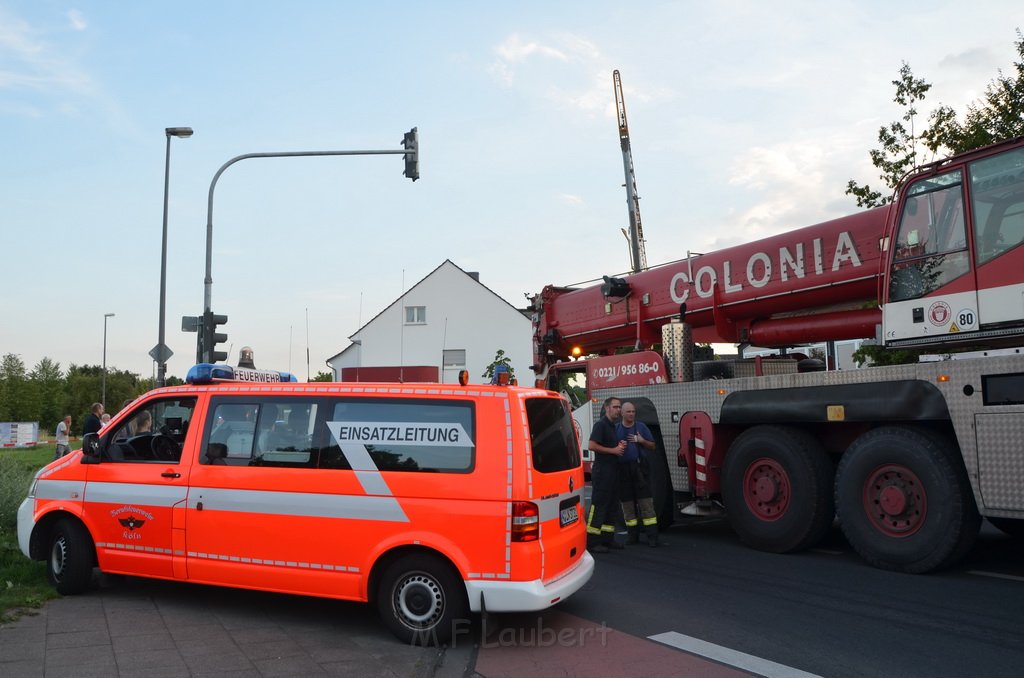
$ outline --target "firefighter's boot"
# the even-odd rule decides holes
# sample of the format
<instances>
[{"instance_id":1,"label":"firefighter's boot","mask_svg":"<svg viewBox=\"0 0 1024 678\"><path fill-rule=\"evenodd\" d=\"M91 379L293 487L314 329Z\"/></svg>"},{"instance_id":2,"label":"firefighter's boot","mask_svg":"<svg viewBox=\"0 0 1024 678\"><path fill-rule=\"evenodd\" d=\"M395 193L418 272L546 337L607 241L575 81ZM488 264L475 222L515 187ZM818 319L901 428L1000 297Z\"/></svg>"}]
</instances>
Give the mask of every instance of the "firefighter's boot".
<instances>
[{"instance_id":1,"label":"firefighter's boot","mask_svg":"<svg viewBox=\"0 0 1024 678\"><path fill-rule=\"evenodd\" d=\"M665 543L658 539L658 520L653 505L653 499L648 497L639 499L637 503L641 517L640 521L646 534L649 547L656 547Z\"/></svg>"},{"instance_id":2,"label":"firefighter's boot","mask_svg":"<svg viewBox=\"0 0 1024 678\"><path fill-rule=\"evenodd\" d=\"M621 504L625 525L628 531L628 535L626 543L633 546L639 542L639 522L637 518L636 505L631 499L627 501L622 501Z\"/></svg>"}]
</instances>

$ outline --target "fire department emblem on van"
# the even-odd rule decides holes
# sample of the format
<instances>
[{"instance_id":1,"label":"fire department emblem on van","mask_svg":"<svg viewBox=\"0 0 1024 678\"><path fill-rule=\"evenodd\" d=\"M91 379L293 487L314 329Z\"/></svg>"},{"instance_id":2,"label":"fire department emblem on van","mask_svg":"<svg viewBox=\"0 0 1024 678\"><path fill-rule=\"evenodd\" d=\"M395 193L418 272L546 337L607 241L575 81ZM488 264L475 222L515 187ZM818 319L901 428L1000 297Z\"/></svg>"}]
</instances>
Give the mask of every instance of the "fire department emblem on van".
<instances>
[{"instance_id":1,"label":"fire department emblem on van","mask_svg":"<svg viewBox=\"0 0 1024 678\"><path fill-rule=\"evenodd\" d=\"M147 521L137 518L133 515L126 518L117 519L119 523L130 531L133 531L137 528L141 529L141 528Z\"/></svg>"},{"instance_id":2,"label":"fire department emblem on van","mask_svg":"<svg viewBox=\"0 0 1024 678\"><path fill-rule=\"evenodd\" d=\"M141 529L145 523L153 520L154 516L150 513L136 506L127 505L111 511L111 516L117 520L121 526L125 528L124 536ZM137 535L131 538L137 539L142 537L141 536Z\"/></svg>"}]
</instances>

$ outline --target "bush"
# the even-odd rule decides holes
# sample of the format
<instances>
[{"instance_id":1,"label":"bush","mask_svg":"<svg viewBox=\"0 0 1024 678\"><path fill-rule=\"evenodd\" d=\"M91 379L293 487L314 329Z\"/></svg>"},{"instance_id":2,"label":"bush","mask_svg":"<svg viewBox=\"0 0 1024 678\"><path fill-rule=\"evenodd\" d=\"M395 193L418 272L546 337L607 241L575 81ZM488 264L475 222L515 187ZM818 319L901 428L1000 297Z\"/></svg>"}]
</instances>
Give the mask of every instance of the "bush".
<instances>
[{"instance_id":1,"label":"bush","mask_svg":"<svg viewBox=\"0 0 1024 678\"><path fill-rule=\"evenodd\" d=\"M57 595L47 581L43 563L31 561L22 554L17 544L17 509L26 496L35 472L53 458L55 445L46 445L33 448L4 450L0 452L0 622L17 617L24 610L36 607Z\"/></svg>"},{"instance_id":2,"label":"bush","mask_svg":"<svg viewBox=\"0 0 1024 678\"><path fill-rule=\"evenodd\" d=\"M26 449L11 449L0 452L0 529L16 529L17 510L26 495L35 472L53 458L54 445L45 445Z\"/></svg>"}]
</instances>

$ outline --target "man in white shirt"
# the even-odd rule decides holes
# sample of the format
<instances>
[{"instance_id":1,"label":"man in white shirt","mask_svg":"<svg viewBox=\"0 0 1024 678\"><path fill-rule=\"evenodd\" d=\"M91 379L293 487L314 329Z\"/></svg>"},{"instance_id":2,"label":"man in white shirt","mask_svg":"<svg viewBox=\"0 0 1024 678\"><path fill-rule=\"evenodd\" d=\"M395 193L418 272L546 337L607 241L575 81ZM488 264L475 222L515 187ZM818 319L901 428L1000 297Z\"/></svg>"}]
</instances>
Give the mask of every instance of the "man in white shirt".
<instances>
[{"instance_id":1,"label":"man in white shirt","mask_svg":"<svg viewBox=\"0 0 1024 678\"><path fill-rule=\"evenodd\" d=\"M66 415L62 421L57 424L55 437L56 441L55 459L62 457L70 452L69 435L70 437L71 415Z\"/></svg>"}]
</instances>

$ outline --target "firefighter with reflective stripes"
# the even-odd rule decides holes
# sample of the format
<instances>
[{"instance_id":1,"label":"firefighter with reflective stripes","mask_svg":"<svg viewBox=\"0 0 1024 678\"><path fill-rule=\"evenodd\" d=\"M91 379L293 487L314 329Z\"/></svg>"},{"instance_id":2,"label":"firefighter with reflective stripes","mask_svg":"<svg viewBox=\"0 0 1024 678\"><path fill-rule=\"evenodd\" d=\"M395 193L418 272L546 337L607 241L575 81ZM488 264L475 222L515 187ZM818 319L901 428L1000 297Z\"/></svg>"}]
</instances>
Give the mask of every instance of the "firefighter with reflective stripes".
<instances>
[{"instance_id":1,"label":"firefighter with reflective stripes","mask_svg":"<svg viewBox=\"0 0 1024 678\"><path fill-rule=\"evenodd\" d=\"M630 402L626 402L621 405L621 419L616 425L616 437L626 441L625 450L618 460L617 467L619 496L626 525L629 532L628 544L636 544L639 540L639 533L641 525L647 537L648 546L659 547L658 520L653 504L652 494L648 480L649 466L646 452L656 448L652 433L644 423L636 420L636 406Z\"/></svg>"},{"instance_id":2,"label":"firefighter with reflective stripes","mask_svg":"<svg viewBox=\"0 0 1024 678\"><path fill-rule=\"evenodd\" d=\"M626 441L617 435L616 425L620 417L621 403L620 398L610 397L604 402L601 418L595 423L589 438L588 448L595 453L591 476L592 489L591 502L587 523L588 549L595 553L605 553L611 548L624 548L614 540L615 530L616 505L618 498L619 471L616 459L622 456L626 448Z\"/></svg>"}]
</instances>

